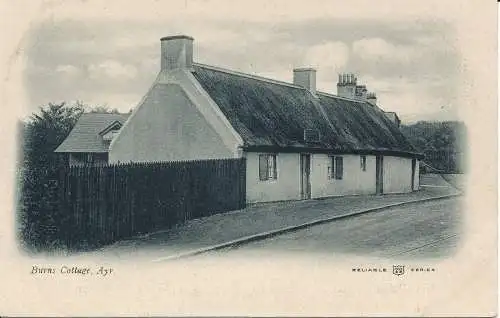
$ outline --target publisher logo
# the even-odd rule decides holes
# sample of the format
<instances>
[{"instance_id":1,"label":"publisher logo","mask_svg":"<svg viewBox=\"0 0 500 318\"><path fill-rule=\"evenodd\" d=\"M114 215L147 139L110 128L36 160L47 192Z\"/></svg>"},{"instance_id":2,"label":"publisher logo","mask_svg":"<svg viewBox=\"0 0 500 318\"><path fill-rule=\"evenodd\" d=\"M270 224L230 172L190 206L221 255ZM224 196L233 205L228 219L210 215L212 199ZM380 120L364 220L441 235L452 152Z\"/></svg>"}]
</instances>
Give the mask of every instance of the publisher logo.
<instances>
[{"instance_id":1,"label":"publisher logo","mask_svg":"<svg viewBox=\"0 0 500 318\"><path fill-rule=\"evenodd\" d=\"M399 276L403 275L405 272L405 270L404 265L393 265L393 274Z\"/></svg>"}]
</instances>

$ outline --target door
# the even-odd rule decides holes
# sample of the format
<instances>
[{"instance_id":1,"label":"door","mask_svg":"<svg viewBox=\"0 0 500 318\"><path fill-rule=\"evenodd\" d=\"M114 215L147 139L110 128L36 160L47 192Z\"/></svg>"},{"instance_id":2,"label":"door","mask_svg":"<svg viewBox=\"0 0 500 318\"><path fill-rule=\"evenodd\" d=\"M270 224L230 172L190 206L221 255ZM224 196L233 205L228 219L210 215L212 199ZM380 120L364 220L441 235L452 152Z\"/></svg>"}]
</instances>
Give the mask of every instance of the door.
<instances>
[{"instance_id":1,"label":"door","mask_svg":"<svg viewBox=\"0 0 500 318\"><path fill-rule=\"evenodd\" d=\"M416 168L416 159L412 159L412 170L411 174L412 172L411 179L411 188L413 192L415 189L414 185L415 181L415 176L416 178L415 174Z\"/></svg>"},{"instance_id":2,"label":"door","mask_svg":"<svg viewBox=\"0 0 500 318\"><path fill-rule=\"evenodd\" d=\"M310 199L311 197L310 173L310 155L308 154L301 154L300 157L301 182L301 198L304 199Z\"/></svg>"},{"instance_id":3,"label":"door","mask_svg":"<svg viewBox=\"0 0 500 318\"><path fill-rule=\"evenodd\" d=\"M383 156L376 156L376 194L383 194Z\"/></svg>"}]
</instances>

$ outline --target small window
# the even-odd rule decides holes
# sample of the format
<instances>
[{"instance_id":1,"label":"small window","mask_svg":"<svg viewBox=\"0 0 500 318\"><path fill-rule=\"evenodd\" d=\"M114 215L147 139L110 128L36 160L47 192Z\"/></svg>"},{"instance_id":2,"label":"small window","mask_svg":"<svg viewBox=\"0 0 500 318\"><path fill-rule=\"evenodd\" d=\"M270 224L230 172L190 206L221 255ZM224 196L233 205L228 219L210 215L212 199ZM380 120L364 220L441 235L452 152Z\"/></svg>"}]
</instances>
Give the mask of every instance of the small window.
<instances>
[{"instance_id":1,"label":"small window","mask_svg":"<svg viewBox=\"0 0 500 318\"><path fill-rule=\"evenodd\" d=\"M360 166L362 170L362 171L366 171L366 156L360 156Z\"/></svg>"},{"instance_id":2,"label":"small window","mask_svg":"<svg viewBox=\"0 0 500 318\"><path fill-rule=\"evenodd\" d=\"M343 178L343 157L339 156L333 156L329 158L331 158L330 165L328 168L328 178L331 179L342 180Z\"/></svg>"},{"instance_id":3,"label":"small window","mask_svg":"<svg viewBox=\"0 0 500 318\"><path fill-rule=\"evenodd\" d=\"M115 129L117 130L112 130L107 133L104 135L103 136L103 140L106 141L110 142L112 140L118 135L119 131L119 129Z\"/></svg>"},{"instance_id":4,"label":"small window","mask_svg":"<svg viewBox=\"0 0 500 318\"><path fill-rule=\"evenodd\" d=\"M343 157L335 157L335 179L340 180L344 179L343 178Z\"/></svg>"},{"instance_id":5,"label":"small window","mask_svg":"<svg viewBox=\"0 0 500 318\"><path fill-rule=\"evenodd\" d=\"M261 181L272 180L277 180L277 176L276 155L272 154L263 154L259 155L259 178Z\"/></svg>"}]
</instances>

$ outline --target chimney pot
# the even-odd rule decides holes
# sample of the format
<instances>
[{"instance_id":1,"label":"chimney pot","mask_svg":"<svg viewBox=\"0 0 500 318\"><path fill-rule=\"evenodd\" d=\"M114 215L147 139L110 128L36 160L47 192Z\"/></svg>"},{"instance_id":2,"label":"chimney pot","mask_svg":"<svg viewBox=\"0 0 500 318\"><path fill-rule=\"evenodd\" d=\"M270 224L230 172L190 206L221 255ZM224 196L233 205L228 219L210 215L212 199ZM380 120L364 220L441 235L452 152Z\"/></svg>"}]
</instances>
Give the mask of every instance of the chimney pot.
<instances>
[{"instance_id":1,"label":"chimney pot","mask_svg":"<svg viewBox=\"0 0 500 318\"><path fill-rule=\"evenodd\" d=\"M337 95L343 97L355 99L356 89L356 83L357 79L354 73L343 73L339 75L339 81L337 84Z\"/></svg>"}]
</instances>

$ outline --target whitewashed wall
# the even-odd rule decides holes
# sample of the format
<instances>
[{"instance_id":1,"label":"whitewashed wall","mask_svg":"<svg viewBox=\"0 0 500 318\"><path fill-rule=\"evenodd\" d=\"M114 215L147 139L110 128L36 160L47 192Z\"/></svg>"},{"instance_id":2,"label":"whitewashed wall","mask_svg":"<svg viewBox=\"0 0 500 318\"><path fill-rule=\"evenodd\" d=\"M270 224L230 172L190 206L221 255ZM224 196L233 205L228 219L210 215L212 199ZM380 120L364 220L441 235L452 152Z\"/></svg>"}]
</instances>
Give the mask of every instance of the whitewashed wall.
<instances>
[{"instance_id":1,"label":"whitewashed wall","mask_svg":"<svg viewBox=\"0 0 500 318\"><path fill-rule=\"evenodd\" d=\"M261 181L259 178L259 153L255 152L247 152L245 155L247 159L246 192L247 190L247 203L264 202L287 200L300 200L300 155L296 153L280 153L276 155L277 169L277 180L271 180Z\"/></svg>"},{"instance_id":2,"label":"whitewashed wall","mask_svg":"<svg viewBox=\"0 0 500 318\"><path fill-rule=\"evenodd\" d=\"M311 190L312 198L329 197L327 196L374 194L376 190L376 175L375 171L376 167L376 161L375 156L366 156L366 171L361 170L360 155L342 155L343 159L343 180L328 179L328 169L331 159L328 155L322 154L312 154L311 177Z\"/></svg>"},{"instance_id":3,"label":"whitewashed wall","mask_svg":"<svg viewBox=\"0 0 500 318\"><path fill-rule=\"evenodd\" d=\"M420 176L419 169L419 160L416 160L415 174L414 179L414 191L419 190L419 174Z\"/></svg>"},{"instance_id":4,"label":"whitewashed wall","mask_svg":"<svg viewBox=\"0 0 500 318\"><path fill-rule=\"evenodd\" d=\"M411 177L412 173L412 158L407 158L388 156L384 156L383 181L383 193L406 193L412 191Z\"/></svg>"},{"instance_id":5,"label":"whitewashed wall","mask_svg":"<svg viewBox=\"0 0 500 318\"><path fill-rule=\"evenodd\" d=\"M376 156L366 155L366 172L361 169L360 155L343 155L343 180L328 179L328 166L332 164L330 156L325 154L311 154L311 172L310 176L311 188L311 198L317 198L347 195L365 195L376 194ZM259 153L250 152L245 154L247 161L247 203L289 200L301 200L300 177L300 154L281 153L277 154L277 180L259 181ZM384 193L406 193L412 191L411 178L412 166L412 159L388 156L384 156ZM418 160L415 172L414 186L417 191L419 184Z\"/></svg>"},{"instance_id":6,"label":"whitewashed wall","mask_svg":"<svg viewBox=\"0 0 500 318\"><path fill-rule=\"evenodd\" d=\"M229 149L218 134L211 126L188 97L179 85L171 84L156 84L145 98L143 103L113 142L110 148L109 159L110 163L123 162L121 163L136 162L165 161L205 159L230 158L234 157L234 149Z\"/></svg>"}]
</instances>

